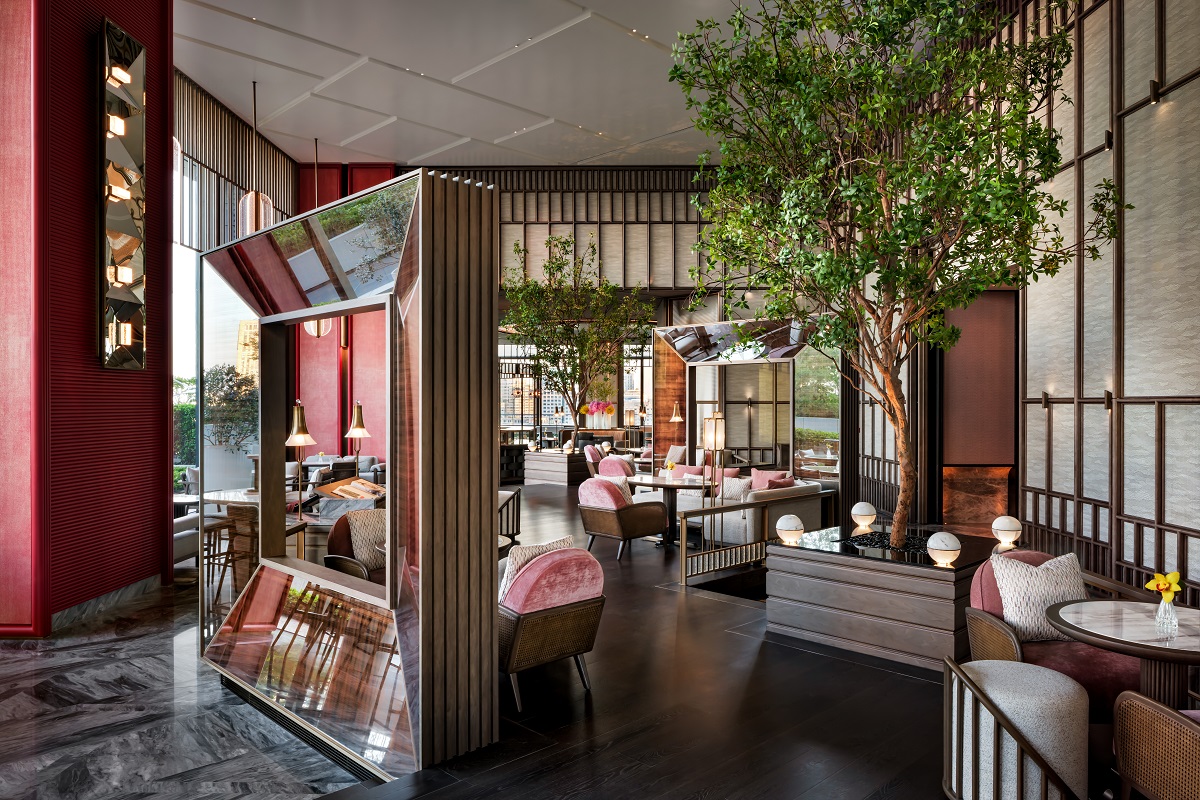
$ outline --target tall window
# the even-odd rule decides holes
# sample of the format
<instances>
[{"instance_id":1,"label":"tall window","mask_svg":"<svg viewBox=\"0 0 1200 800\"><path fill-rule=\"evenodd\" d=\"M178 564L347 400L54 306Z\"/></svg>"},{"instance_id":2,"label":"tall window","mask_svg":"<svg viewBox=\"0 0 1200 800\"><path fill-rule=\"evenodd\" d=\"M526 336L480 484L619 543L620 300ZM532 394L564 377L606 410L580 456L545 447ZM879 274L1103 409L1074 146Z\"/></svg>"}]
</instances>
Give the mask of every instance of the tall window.
<instances>
[{"instance_id":1,"label":"tall window","mask_svg":"<svg viewBox=\"0 0 1200 800\"><path fill-rule=\"evenodd\" d=\"M794 361L795 433L794 445L797 463L803 477L828 477L837 471L840 439L839 424L840 376L833 361L814 348L803 348Z\"/></svg>"},{"instance_id":2,"label":"tall window","mask_svg":"<svg viewBox=\"0 0 1200 800\"><path fill-rule=\"evenodd\" d=\"M653 382L652 377L652 350L650 344L627 344L624 348L623 391L623 404L626 424L647 425L652 423ZM642 409L645 413L644 417L638 414Z\"/></svg>"}]
</instances>

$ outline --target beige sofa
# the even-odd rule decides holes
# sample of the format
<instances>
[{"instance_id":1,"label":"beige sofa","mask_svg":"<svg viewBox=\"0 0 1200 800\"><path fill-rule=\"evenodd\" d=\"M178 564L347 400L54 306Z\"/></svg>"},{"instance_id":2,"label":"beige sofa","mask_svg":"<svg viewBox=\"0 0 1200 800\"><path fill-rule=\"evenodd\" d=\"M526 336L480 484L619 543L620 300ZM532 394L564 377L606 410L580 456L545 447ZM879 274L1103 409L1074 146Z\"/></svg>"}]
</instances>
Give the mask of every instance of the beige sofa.
<instances>
[{"instance_id":1,"label":"beige sofa","mask_svg":"<svg viewBox=\"0 0 1200 800\"><path fill-rule=\"evenodd\" d=\"M769 538L774 536L775 525L780 517L790 514L797 516L803 521L806 530L816 530L822 528L822 501L819 495L823 488L817 481L805 481L797 479L796 486L779 489L765 489L748 492L744 502L770 501L769 506L736 510L704 519L705 536L728 545L743 544L761 540L763 528L762 515L766 513L766 521ZM677 508L681 511L701 508L702 497L681 491L677 499ZM711 499L703 498L704 507L710 506Z\"/></svg>"}]
</instances>

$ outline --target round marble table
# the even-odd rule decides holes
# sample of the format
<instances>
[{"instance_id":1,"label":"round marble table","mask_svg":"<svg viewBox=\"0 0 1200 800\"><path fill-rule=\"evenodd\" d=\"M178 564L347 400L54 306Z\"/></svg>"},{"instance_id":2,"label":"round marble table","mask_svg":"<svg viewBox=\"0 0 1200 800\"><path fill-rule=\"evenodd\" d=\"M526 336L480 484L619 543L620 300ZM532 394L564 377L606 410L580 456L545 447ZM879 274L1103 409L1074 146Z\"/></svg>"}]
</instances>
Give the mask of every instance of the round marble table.
<instances>
[{"instance_id":1,"label":"round marble table","mask_svg":"<svg viewBox=\"0 0 1200 800\"><path fill-rule=\"evenodd\" d=\"M676 493L681 490L697 490L707 494L715 484L709 479L701 480L697 478L693 480L644 474L636 474L628 478L628 486L662 490L664 504L668 518L668 530L663 539L663 544L670 545L676 543L679 534L678 526Z\"/></svg>"},{"instance_id":2,"label":"round marble table","mask_svg":"<svg viewBox=\"0 0 1200 800\"><path fill-rule=\"evenodd\" d=\"M1157 630L1155 624L1157 603L1148 602L1105 600L1084 600L1059 603L1051 606L1046 610L1047 619L1054 628L1077 640L1101 648L1141 658L1141 693L1172 708L1184 708L1187 700L1188 666L1200 664L1200 610L1176 606L1179 623L1178 633L1169 636Z\"/></svg>"}]
</instances>

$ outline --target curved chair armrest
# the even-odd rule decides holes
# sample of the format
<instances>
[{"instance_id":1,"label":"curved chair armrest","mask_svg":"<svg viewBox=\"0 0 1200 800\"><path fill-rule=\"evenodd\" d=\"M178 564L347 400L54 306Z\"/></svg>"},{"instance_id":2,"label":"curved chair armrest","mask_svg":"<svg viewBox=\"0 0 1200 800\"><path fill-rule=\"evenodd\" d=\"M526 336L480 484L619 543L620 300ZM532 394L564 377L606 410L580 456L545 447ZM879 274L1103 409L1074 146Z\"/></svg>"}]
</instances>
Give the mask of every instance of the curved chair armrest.
<instances>
[{"instance_id":1,"label":"curved chair armrest","mask_svg":"<svg viewBox=\"0 0 1200 800\"><path fill-rule=\"evenodd\" d=\"M363 563L353 558L339 555L324 555L324 566L366 580L370 580L370 575L369 571Z\"/></svg>"},{"instance_id":2,"label":"curved chair armrest","mask_svg":"<svg viewBox=\"0 0 1200 800\"><path fill-rule=\"evenodd\" d=\"M1014 630L1000 618L979 609L967 608L965 612L972 660L994 660L1023 661L1021 644Z\"/></svg>"},{"instance_id":3,"label":"curved chair armrest","mask_svg":"<svg viewBox=\"0 0 1200 800\"><path fill-rule=\"evenodd\" d=\"M619 509L617 513L625 538L639 538L645 536L660 534L667 530L670 523L665 504L661 502L650 501L634 503Z\"/></svg>"}]
</instances>

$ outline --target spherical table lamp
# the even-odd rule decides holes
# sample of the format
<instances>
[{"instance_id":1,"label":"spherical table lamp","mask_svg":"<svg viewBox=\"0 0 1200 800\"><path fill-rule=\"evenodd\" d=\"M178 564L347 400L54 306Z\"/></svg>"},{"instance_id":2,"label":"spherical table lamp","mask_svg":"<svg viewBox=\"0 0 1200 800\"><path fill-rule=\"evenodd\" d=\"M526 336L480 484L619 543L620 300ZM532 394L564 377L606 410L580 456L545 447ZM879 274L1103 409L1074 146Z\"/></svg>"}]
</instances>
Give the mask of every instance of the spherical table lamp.
<instances>
[{"instance_id":1,"label":"spherical table lamp","mask_svg":"<svg viewBox=\"0 0 1200 800\"><path fill-rule=\"evenodd\" d=\"M939 531L930 536L927 543L927 552L938 567L951 567L961 550L961 544L958 538L949 532Z\"/></svg>"},{"instance_id":2,"label":"spherical table lamp","mask_svg":"<svg viewBox=\"0 0 1200 800\"><path fill-rule=\"evenodd\" d=\"M777 522L776 527L776 532L778 537L784 544L794 546L799 544L805 532L804 526L802 520L795 515L783 515Z\"/></svg>"},{"instance_id":3,"label":"spherical table lamp","mask_svg":"<svg viewBox=\"0 0 1200 800\"><path fill-rule=\"evenodd\" d=\"M1012 545L1019 539L1022 532L1022 523L1014 517L1010 516L1000 516L993 521L992 526L992 531L995 537L1004 545Z\"/></svg>"},{"instance_id":4,"label":"spherical table lamp","mask_svg":"<svg viewBox=\"0 0 1200 800\"><path fill-rule=\"evenodd\" d=\"M876 518L877 512L876 508L868 502L862 501L854 505L851 510L851 518L861 527L866 527L873 523Z\"/></svg>"}]
</instances>

